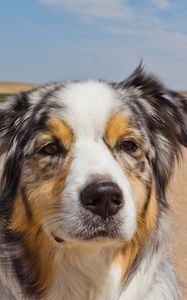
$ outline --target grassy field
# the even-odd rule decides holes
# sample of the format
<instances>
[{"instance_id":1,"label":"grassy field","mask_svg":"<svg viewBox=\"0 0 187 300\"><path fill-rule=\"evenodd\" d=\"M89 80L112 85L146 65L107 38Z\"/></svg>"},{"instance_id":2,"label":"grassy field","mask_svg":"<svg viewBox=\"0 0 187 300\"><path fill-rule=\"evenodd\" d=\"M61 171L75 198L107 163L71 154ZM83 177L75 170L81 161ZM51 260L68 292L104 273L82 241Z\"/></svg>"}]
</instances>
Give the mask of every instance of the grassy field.
<instances>
[{"instance_id":1,"label":"grassy field","mask_svg":"<svg viewBox=\"0 0 187 300\"><path fill-rule=\"evenodd\" d=\"M7 98L7 97L11 95L12 94L0 93L0 103L4 102Z\"/></svg>"}]
</instances>

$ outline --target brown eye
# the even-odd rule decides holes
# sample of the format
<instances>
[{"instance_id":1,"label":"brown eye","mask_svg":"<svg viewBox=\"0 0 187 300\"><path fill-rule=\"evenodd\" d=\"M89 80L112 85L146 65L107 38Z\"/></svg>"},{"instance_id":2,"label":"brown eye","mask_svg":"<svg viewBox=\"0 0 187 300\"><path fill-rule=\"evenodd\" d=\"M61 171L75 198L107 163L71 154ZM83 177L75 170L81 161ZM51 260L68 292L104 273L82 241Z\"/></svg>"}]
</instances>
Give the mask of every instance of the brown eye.
<instances>
[{"instance_id":1,"label":"brown eye","mask_svg":"<svg viewBox=\"0 0 187 300\"><path fill-rule=\"evenodd\" d=\"M44 146L40 149L38 153L42 155L50 156L54 156L60 154L61 152L60 146L55 142L52 142Z\"/></svg>"},{"instance_id":2,"label":"brown eye","mask_svg":"<svg viewBox=\"0 0 187 300\"><path fill-rule=\"evenodd\" d=\"M135 141L131 140L122 140L124 141L120 141L118 145L119 149L125 151L125 152L129 152L131 153L136 151L139 147L139 146Z\"/></svg>"}]
</instances>

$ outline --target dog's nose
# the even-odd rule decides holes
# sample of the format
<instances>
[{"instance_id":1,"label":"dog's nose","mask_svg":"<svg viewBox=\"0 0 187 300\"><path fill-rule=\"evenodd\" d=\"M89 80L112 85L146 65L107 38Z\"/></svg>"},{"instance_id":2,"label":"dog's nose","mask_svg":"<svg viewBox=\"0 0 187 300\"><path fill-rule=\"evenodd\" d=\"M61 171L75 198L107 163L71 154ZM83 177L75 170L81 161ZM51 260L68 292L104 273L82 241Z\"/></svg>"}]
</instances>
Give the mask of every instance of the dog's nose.
<instances>
[{"instance_id":1,"label":"dog's nose","mask_svg":"<svg viewBox=\"0 0 187 300\"><path fill-rule=\"evenodd\" d=\"M105 219L110 216L115 215L120 209L123 205L124 201L123 200L122 192L117 184L112 182L97 182L97 181L90 184L83 189L80 194L81 203L85 209L93 212L93 213L102 217Z\"/></svg>"}]
</instances>

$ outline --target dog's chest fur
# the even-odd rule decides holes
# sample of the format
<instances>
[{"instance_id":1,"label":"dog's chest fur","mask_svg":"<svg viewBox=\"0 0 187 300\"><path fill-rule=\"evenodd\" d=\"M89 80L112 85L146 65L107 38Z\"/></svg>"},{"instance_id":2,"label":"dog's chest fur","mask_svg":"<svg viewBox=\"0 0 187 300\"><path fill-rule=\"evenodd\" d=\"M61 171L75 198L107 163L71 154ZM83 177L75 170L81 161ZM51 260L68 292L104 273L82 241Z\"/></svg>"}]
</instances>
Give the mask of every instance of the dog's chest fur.
<instances>
[{"instance_id":1,"label":"dog's chest fur","mask_svg":"<svg viewBox=\"0 0 187 300\"><path fill-rule=\"evenodd\" d=\"M125 285L122 275L122 265L115 263L109 266L107 262L110 253L96 253L96 257L91 260L74 256L72 254L63 266L59 264L59 268L54 279L54 284L49 292L48 300L54 299L59 300L65 299L68 300L83 300L81 299L90 300L150 300L179 299L179 295L177 294L175 277L171 266L168 260L165 247L161 247L156 254L150 250L142 260L142 262L128 282ZM77 260L77 264L74 266L75 260Z\"/></svg>"},{"instance_id":2,"label":"dog's chest fur","mask_svg":"<svg viewBox=\"0 0 187 300\"><path fill-rule=\"evenodd\" d=\"M113 265L109 262L114 254L114 250L103 249L95 252L95 254L87 252L83 254L80 252L71 249L68 253L63 255L56 258L56 265L58 265L55 276L54 281L49 292L49 295L47 299L54 299L59 300L63 299L70 300L80 300L84 299L93 300L102 300L106 299L110 300L119 299L119 295L121 280L121 275L122 271L121 266L115 263Z\"/></svg>"}]
</instances>

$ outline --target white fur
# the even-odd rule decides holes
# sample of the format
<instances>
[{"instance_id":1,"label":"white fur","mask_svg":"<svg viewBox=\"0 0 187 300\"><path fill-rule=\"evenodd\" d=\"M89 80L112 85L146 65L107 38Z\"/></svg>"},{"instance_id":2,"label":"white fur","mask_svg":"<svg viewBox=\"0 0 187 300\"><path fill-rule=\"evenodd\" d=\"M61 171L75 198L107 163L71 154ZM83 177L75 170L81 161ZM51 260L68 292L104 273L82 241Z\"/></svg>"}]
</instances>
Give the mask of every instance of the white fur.
<instances>
[{"instance_id":1,"label":"white fur","mask_svg":"<svg viewBox=\"0 0 187 300\"><path fill-rule=\"evenodd\" d=\"M95 140L102 136L104 131L105 127L110 115L116 111L119 107L120 103L117 95L112 88L111 88L106 84L102 82L92 81L86 81L84 82L70 83L64 88L61 91L57 92L57 97L58 101L62 103L64 109L60 113L62 119L66 121L69 126L71 127L76 138L84 135L90 137Z\"/></svg>"},{"instance_id":2,"label":"white fur","mask_svg":"<svg viewBox=\"0 0 187 300\"><path fill-rule=\"evenodd\" d=\"M79 247L81 248L66 249L57 259L57 263L58 267L56 277L54 281L54 286L52 286L51 293L47 299L51 300L52 299L59 300L63 299L70 300L81 300L85 299L94 300L101 300L105 299L112 300L117 299L119 291L120 279L121 275L119 266L112 266L110 269L108 265L114 254L114 248L99 248L93 246L89 248Z\"/></svg>"}]
</instances>

